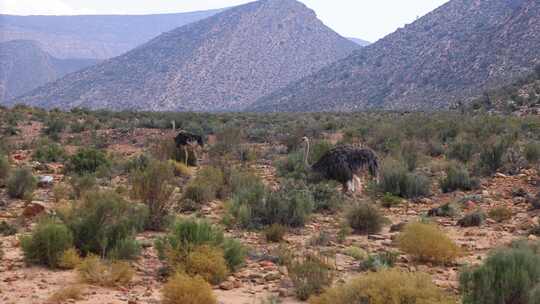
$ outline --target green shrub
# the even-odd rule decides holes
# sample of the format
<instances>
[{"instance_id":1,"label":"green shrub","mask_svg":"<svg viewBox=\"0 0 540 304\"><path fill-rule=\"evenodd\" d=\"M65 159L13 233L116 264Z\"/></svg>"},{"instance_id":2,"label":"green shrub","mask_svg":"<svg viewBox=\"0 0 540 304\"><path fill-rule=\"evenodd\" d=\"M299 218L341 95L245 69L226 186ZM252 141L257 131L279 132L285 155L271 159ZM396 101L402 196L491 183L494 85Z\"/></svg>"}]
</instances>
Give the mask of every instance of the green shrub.
<instances>
[{"instance_id":1,"label":"green shrub","mask_svg":"<svg viewBox=\"0 0 540 304\"><path fill-rule=\"evenodd\" d=\"M380 232L384 224L385 219L380 213L378 209L374 206L368 203L363 202L353 205L346 215L348 223L355 232L365 234L374 234Z\"/></svg>"},{"instance_id":2,"label":"green shrub","mask_svg":"<svg viewBox=\"0 0 540 304\"><path fill-rule=\"evenodd\" d=\"M51 139L55 140L59 140L60 133L64 130L66 126L66 122L61 118L57 117L52 117L46 121L43 131L44 134L48 135Z\"/></svg>"},{"instance_id":3,"label":"green shrub","mask_svg":"<svg viewBox=\"0 0 540 304\"><path fill-rule=\"evenodd\" d=\"M37 185L37 179L33 176L31 168L21 168L15 169L8 179L7 184L7 189L8 195L12 198L16 198L21 199L30 197L35 189Z\"/></svg>"},{"instance_id":4,"label":"green shrub","mask_svg":"<svg viewBox=\"0 0 540 304\"><path fill-rule=\"evenodd\" d=\"M9 175L10 167L8 158L0 152L0 186L3 186L5 183Z\"/></svg>"},{"instance_id":5,"label":"green shrub","mask_svg":"<svg viewBox=\"0 0 540 304\"><path fill-rule=\"evenodd\" d=\"M174 192L174 188L173 184L174 178L173 168L166 162L153 161L143 170L138 170L133 173L131 177L132 191L132 197L139 200L147 206L149 218L146 223L146 228L154 230L159 230L167 225L169 213L171 206L171 196Z\"/></svg>"},{"instance_id":6,"label":"green shrub","mask_svg":"<svg viewBox=\"0 0 540 304\"><path fill-rule=\"evenodd\" d=\"M110 162L105 154L99 150L91 148L83 148L74 155L70 157L66 170L76 173L80 175L85 174L92 174L97 172L99 167L110 167Z\"/></svg>"},{"instance_id":7,"label":"green shrub","mask_svg":"<svg viewBox=\"0 0 540 304\"><path fill-rule=\"evenodd\" d=\"M467 269L462 272L460 276L460 288L463 294L463 304L490 304L494 303L513 304L529 304L538 303L537 292L536 288L540 282L540 257L537 246L531 246L520 244L510 248L494 250L481 266Z\"/></svg>"},{"instance_id":8,"label":"green shrub","mask_svg":"<svg viewBox=\"0 0 540 304\"><path fill-rule=\"evenodd\" d=\"M367 259L368 257L368 253L364 250L358 247L352 246L345 249L344 254L353 258L358 261L362 261Z\"/></svg>"},{"instance_id":9,"label":"green shrub","mask_svg":"<svg viewBox=\"0 0 540 304\"><path fill-rule=\"evenodd\" d=\"M398 253L389 251L384 252L373 255L369 255L367 259L361 264L361 269L365 270L376 271L380 271L380 270L394 267L399 255Z\"/></svg>"},{"instance_id":10,"label":"green shrub","mask_svg":"<svg viewBox=\"0 0 540 304\"><path fill-rule=\"evenodd\" d=\"M323 182L310 185L310 189L313 196L314 204L314 211L319 212L324 211L335 212L341 209L346 198L341 192L337 191L337 183L333 182Z\"/></svg>"},{"instance_id":11,"label":"green shrub","mask_svg":"<svg viewBox=\"0 0 540 304\"><path fill-rule=\"evenodd\" d=\"M532 164L538 163L540 160L540 142L530 142L525 145L525 147L524 154L527 161Z\"/></svg>"},{"instance_id":12,"label":"green shrub","mask_svg":"<svg viewBox=\"0 0 540 304\"><path fill-rule=\"evenodd\" d=\"M170 233L156 241L156 246L160 259L165 260L171 268L175 268L184 265L189 254L197 247L205 245L221 248L225 259L230 270L233 271L244 262L245 256L245 250L239 242L224 237L223 232L218 228L205 221L198 221L191 219L182 219L175 223Z\"/></svg>"},{"instance_id":13,"label":"green shrub","mask_svg":"<svg viewBox=\"0 0 540 304\"><path fill-rule=\"evenodd\" d=\"M15 235L17 232L17 227L13 226L15 225L10 224L5 221L1 221L0 224L0 235L6 236Z\"/></svg>"},{"instance_id":14,"label":"green shrub","mask_svg":"<svg viewBox=\"0 0 540 304\"><path fill-rule=\"evenodd\" d=\"M213 293L212 288L203 278L199 277L193 278L185 274L177 273L163 286L162 293L162 304L218 304L217 300Z\"/></svg>"},{"instance_id":15,"label":"green shrub","mask_svg":"<svg viewBox=\"0 0 540 304\"><path fill-rule=\"evenodd\" d=\"M450 203L446 203L438 207L433 208L429 210L427 215L431 217L453 217L457 215L459 211L455 204Z\"/></svg>"},{"instance_id":16,"label":"green shrub","mask_svg":"<svg viewBox=\"0 0 540 304\"><path fill-rule=\"evenodd\" d=\"M311 298L309 304L348 304L352 303L373 304L409 304L413 303L438 304L453 304L457 301L437 287L431 280L429 275L421 273L409 273L396 270L385 270L380 272L370 273L359 276L348 283L332 288L328 289L320 296Z\"/></svg>"},{"instance_id":17,"label":"green shrub","mask_svg":"<svg viewBox=\"0 0 540 304\"><path fill-rule=\"evenodd\" d=\"M75 247L84 255L91 253L109 257L114 254L115 258L124 259L133 257L138 252L127 252L130 248L138 251L138 247L133 244L134 233L141 231L144 226L147 213L145 206L127 202L114 192L109 191L105 192L97 192L89 193L85 196L84 200L73 205L67 210L63 210L58 212L60 216L73 233Z\"/></svg>"},{"instance_id":18,"label":"green shrub","mask_svg":"<svg viewBox=\"0 0 540 304\"><path fill-rule=\"evenodd\" d=\"M84 174L82 175L74 175L70 177L70 183L72 187L75 198L79 198L83 197L85 193L97 191L97 181L95 175L91 174Z\"/></svg>"},{"instance_id":19,"label":"green shrub","mask_svg":"<svg viewBox=\"0 0 540 304\"><path fill-rule=\"evenodd\" d=\"M465 163L469 162L471 160L474 153L475 148L474 144L460 140L457 141L452 143L451 143L448 148L447 157L450 159L458 160Z\"/></svg>"},{"instance_id":20,"label":"green shrub","mask_svg":"<svg viewBox=\"0 0 540 304\"><path fill-rule=\"evenodd\" d=\"M75 248L70 248L66 250L65 250L60 256L58 264L59 267L63 269L75 269L82 261L81 256L80 258L79 254Z\"/></svg>"},{"instance_id":21,"label":"green shrub","mask_svg":"<svg viewBox=\"0 0 540 304\"><path fill-rule=\"evenodd\" d=\"M395 207L401 204L402 203L402 199L399 197L395 196L390 193L385 193L381 200L381 205L386 208L390 208Z\"/></svg>"},{"instance_id":22,"label":"green shrub","mask_svg":"<svg viewBox=\"0 0 540 304\"><path fill-rule=\"evenodd\" d=\"M260 182L255 184L250 187L237 191L232 198L229 210L236 223L245 228L260 228L277 223L285 226L294 227L298 227L303 226L313 210L314 200L310 190L306 185L300 182L289 180L278 191L272 192L267 191L264 185Z\"/></svg>"},{"instance_id":23,"label":"green shrub","mask_svg":"<svg viewBox=\"0 0 540 304\"><path fill-rule=\"evenodd\" d=\"M217 197L219 197L224 189L225 184L225 180L223 172L217 168L213 167L205 167L199 171L196 178L191 181L186 187L184 191L183 198L185 199L189 199L199 204L205 203L211 201Z\"/></svg>"},{"instance_id":24,"label":"green shrub","mask_svg":"<svg viewBox=\"0 0 540 304\"><path fill-rule=\"evenodd\" d=\"M26 262L33 264L45 265L53 268L58 267L62 255L65 251L73 246L73 237L67 226L50 219L46 219L41 221L40 221L30 236L26 236L21 239L21 244Z\"/></svg>"},{"instance_id":25,"label":"green shrub","mask_svg":"<svg viewBox=\"0 0 540 304\"><path fill-rule=\"evenodd\" d=\"M265 238L267 242L280 242L282 241L284 236L287 232L287 228L285 226L278 224L272 224L272 225L265 229L264 232Z\"/></svg>"},{"instance_id":26,"label":"green shrub","mask_svg":"<svg viewBox=\"0 0 540 304\"><path fill-rule=\"evenodd\" d=\"M38 145L33 155L33 159L37 161L45 163L48 162L62 162L66 157L65 151L61 145L56 143L51 143L46 140L42 140Z\"/></svg>"},{"instance_id":27,"label":"green shrub","mask_svg":"<svg viewBox=\"0 0 540 304\"><path fill-rule=\"evenodd\" d=\"M480 155L479 160L479 166L482 171L487 174L491 174L495 172L502 167L503 163L504 155L508 148L508 144L505 140L501 139L496 139L489 142L482 146Z\"/></svg>"},{"instance_id":28,"label":"green shrub","mask_svg":"<svg viewBox=\"0 0 540 304\"><path fill-rule=\"evenodd\" d=\"M440 184L441 190L445 193L452 192L458 190L468 191L478 187L479 185L479 181L471 178L466 168L455 165L450 165L446 170L446 177L440 180Z\"/></svg>"},{"instance_id":29,"label":"green shrub","mask_svg":"<svg viewBox=\"0 0 540 304\"><path fill-rule=\"evenodd\" d=\"M420 153L418 152L419 148L419 144L415 142L408 142L403 145L401 149L401 157L408 171L414 171L417 167L420 156Z\"/></svg>"},{"instance_id":30,"label":"green shrub","mask_svg":"<svg viewBox=\"0 0 540 304\"><path fill-rule=\"evenodd\" d=\"M480 211L477 211L466 215L462 218L459 220L457 224L462 227L468 227L481 226L485 220L485 216L484 212Z\"/></svg>"},{"instance_id":31,"label":"green shrub","mask_svg":"<svg viewBox=\"0 0 540 304\"><path fill-rule=\"evenodd\" d=\"M460 248L443 232L436 226L432 224L417 222L419 223L414 223L408 224L400 235L398 239L399 246L401 250L422 262L447 263L456 259L460 254Z\"/></svg>"},{"instance_id":32,"label":"green shrub","mask_svg":"<svg viewBox=\"0 0 540 304\"><path fill-rule=\"evenodd\" d=\"M383 165L381 172L381 179L379 185L379 191L386 194L387 193L406 198L415 198L428 195L430 191L430 182L426 177L416 174L407 172L407 170L400 164L393 162L388 162Z\"/></svg>"},{"instance_id":33,"label":"green shrub","mask_svg":"<svg viewBox=\"0 0 540 304\"><path fill-rule=\"evenodd\" d=\"M304 161L304 152L300 151L289 153L286 160L280 161L276 164L277 171L279 176L286 178L303 180L307 179L309 173L306 168Z\"/></svg>"},{"instance_id":34,"label":"green shrub","mask_svg":"<svg viewBox=\"0 0 540 304\"><path fill-rule=\"evenodd\" d=\"M301 258L292 260L290 264L287 267L288 272L295 288L296 295L299 299L304 301L307 300L310 296L319 294L327 287L331 285L334 276L333 267L330 262L329 258L313 254L307 254Z\"/></svg>"},{"instance_id":35,"label":"green shrub","mask_svg":"<svg viewBox=\"0 0 540 304\"><path fill-rule=\"evenodd\" d=\"M503 206L499 206L501 207L496 207L490 210L488 214L489 217L494 220L498 222L502 222L511 219L512 215L512 212L510 208Z\"/></svg>"}]
</instances>

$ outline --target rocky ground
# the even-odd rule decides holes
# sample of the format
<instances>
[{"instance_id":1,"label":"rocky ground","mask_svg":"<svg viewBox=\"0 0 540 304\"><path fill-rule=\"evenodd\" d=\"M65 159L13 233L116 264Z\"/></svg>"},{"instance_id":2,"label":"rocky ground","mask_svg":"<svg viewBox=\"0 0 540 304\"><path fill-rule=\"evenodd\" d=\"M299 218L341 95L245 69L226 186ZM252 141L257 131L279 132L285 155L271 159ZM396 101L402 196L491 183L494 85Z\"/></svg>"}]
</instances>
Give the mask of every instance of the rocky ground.
<instances>
[{"instance_id":1,"label":"rocky ground","mask_svg":"<svg viewBox=\"0 0 540 304\"><path fill-rule=\"evenodd\" d=\"M458 218L434 218L435 222L445 230L451 238L463 248L465 253L454 265L440 266L413 263L408 256L401 254L396 267L429 273L440 287L457 293L459 269L462 265L480 263L490 249L507 244L517 238L536 238L528 233L531 227L537 224L540 211L530 209L524 197L515 194L518 188L524 193L536 194L539 184L539 175L534 169L528 169L515 176L497 174L483 181L480 189L468 193L458 192L443 194L436 190L433 196L416 202L405 202L398 207L382 210L393 225L416 220L427 211L444 203L460 201L466 212L481 208L487 212L494 207L505 206L512 210L512 218L501 223L488 219L481 227L463 228L456 225ZM51 293L70 285L79 284L74 271L53 271L45 268L25 265L19 241L19 235L30 231L37 215L52 209L55 205L50 184L36 191L32 202L8 199L5 189L0 189L0 222L17 223L21 228L16 236L0 236L5 254L0 263L0 303L19 304L47 303ZM272 262L272 256L279 245L267 243L262 233L239 230L228 230L229 235L242 241L251 251L245 266L230 276L224 283L214 287L221 304L258 304L271 295L277 296L285 303L301 303L294 299L294 290L285 268ZM342 244L335 241L343 215L314 215L312 219L304 228L293 230L285 236L287 247L297 250L327 250L336 252L337 281L343 281L359 273L359 263L343 253L344 249L352 245L359 247L370 253L386 251L399 251L394 240L398 232L390 232L390 224L379 234L366 236L350 235ZM160 303L160 290L164 283L157 274L161 264L153 247L153 240L159 233L142 233L138 237L144 245L142 256L134 265L136 276L128 286L120 288L105 288L85 285L82 299L76 303L131 303ZM140 152L148 135L157 131L137 130L128 136L120 136L104 131L105 138L115 142L108 149L126 156ZM27 164L33 166L37 174L52 176L55 184L63 182L65 177L61 173L61 164L44 165L30 161L30 151L21 150L11 154L13 163L18 165ZM270 186L277 186L274 168L264 159L252 165ZM202 215L218 223L223 213L223 201L214 201L203 208ZM39 134L40 125L30 125L22 130L21 140L29 140ZM324 247L311 245L309 241L324 231L329 234L330 240ZM111 183L123 183L120 178Z\"/></svg>"}]
</instances>

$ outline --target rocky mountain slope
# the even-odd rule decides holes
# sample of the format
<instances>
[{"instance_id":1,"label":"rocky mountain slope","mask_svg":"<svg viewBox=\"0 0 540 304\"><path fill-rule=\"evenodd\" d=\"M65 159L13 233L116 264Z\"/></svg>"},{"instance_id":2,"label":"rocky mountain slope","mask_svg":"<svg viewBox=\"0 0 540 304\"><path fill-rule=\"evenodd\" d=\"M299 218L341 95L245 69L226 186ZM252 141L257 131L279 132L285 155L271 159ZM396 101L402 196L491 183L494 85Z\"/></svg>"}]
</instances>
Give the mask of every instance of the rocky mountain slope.
<instances>
[{"instance_id":1,"label":"rocky mountain slope","mask_svg":"<svg viewBox=\"0 0 540 304\"><path fill-rule=\"evenodd\" d=\"M51 56L40 48L37 42L22 40L11 41L0 43L0 104L4 101L27 92L47 83L55 80L65 75L96 63L96 60L86 59L58 59Z\"/></svg>"},{"instance_id":2,"label":"rocky mountain slope","mask_svg":"<svg viewBox=\"0 0 540 304\"><path fill-rule=\"evenodd\" d=\"M144 110L221 111L242 110L261 97L319 70L323 67L352 53L359 46L334 32L317 19L314 12L296 0L263 0L232 8L211 17L182 27L162 35L126 54L80 72L75 73L13 101L49 108L54 107L68 108L77 107Z\"/></svg>"},{"instance_id":3,"label":"rocky mountain slope","mask_svg":"<svg viewBox=\"0 0 540 304\"><path fill-rule=\"evenodd\" d=\"M348 39L357 44L363 47L368 45L372 43L371 42L361 39L357 38L353 38L349 37Z\"/></svg>"},{"instance_id":4,"label":"rocky mountain slope","mask_svg":"<svg viewBox=\"0 0 540 304\"><path fill-rule=\"evenodd\" d=\"M122 16L118 15L62 16L22 16L0 15L0 42L23 39L38 41L49 54L58 58L92 58L105 59L120 55L138 46L163 33L173 29L211 16L222 10L211 10L207 11L171 14Z\"/></svg>"},{"instance_id":5,"label":"rocky mountain slope","mask_svg":"<svg viewBox=\"0 0 540 304\"><path fill-rule=\"evenodd\" d=\"M376 108L391 109L440 109L459 101L468 101L488 90L511 82L517 78L530 73L535 65L540 62L540 2L536 0L452 0L413 23L403 28L306 78L260 100L250 109L261 111L304 111L339 110L346 111Z\"/></svg>"}]
</instances>

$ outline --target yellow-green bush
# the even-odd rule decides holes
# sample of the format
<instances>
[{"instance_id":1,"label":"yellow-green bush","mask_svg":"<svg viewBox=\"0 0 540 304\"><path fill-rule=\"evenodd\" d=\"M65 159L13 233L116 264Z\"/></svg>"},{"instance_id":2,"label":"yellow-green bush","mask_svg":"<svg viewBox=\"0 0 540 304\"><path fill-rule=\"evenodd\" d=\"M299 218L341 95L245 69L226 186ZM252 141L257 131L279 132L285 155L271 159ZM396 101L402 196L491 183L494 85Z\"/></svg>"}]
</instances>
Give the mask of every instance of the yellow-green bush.
<instances>
[{"instance_id":1,"label":"yellow-green bush","mask_svg":"<svg viewBox=\"0 0 540 304\"><path fill-rule=\"evenodd\" d=\"M211 286L201 277L197 277L193 278L185 274L177 273L165 284L162 290L162 304L216 304L217 300L213 293Z\"/></svg>"},{"instance_id":2,"label":"yellow-green bush","mask_svg":"<svg viewBox=\"0 0 540 304\"><path fill-rule=\"evenodd\" d=\"M77 267L82 262L81 258L75 248L71 248L66 250L65 250L62 254L59 261L59 267L65 269L73 269Z\"/></svg>"},{"instance_id":3,"label":"yellow-green bush","mask_svg":"<svg viewBox=\"0 0 540 304\"><path fill-rule=\"evenodd\" d=\"M25 261L32 264L44 265L55 268L59 266L60 259L64 251L73 246L73 236L69 229L63 224L51 219L44 219L38 223L31 235L23 237L21 240L21 246L23 250Z\"/></svg>"},{"instance_id":4,"label":"yellow-green bush","mask_svg":"<svg viewBox=\"0 0 540 304\"><path fill-rule=\"evenodd\" d=\"M435 286L427 274L417 273L408 273L395 270L386 270L378 272L362 275L343 285L328 289L320 296L314 297L309 300L309 304L349 304L353 303L372 304L453 304L457 303L454 299Z\"/></svg>"},{"instance_id":5,"label":"yellow-green bush","mask_svg":"<svg viewBox=\"0 0 540 304\"><path fill-rule=\"evenodd\" d=\"M228 270L224 255L223 250L212 246L204 245L196 248L191 252L188 255L186 259L185 268L186 272L191 275L199 275L212 284L218 284L224 280L228 274Z\"/></svg>"},{"instance_id":6,"label":"yellow-green bush","mask_svg":"<svg viewBox=\"0 0 540 304\"><path fill-rule=\"evenodd\" d=\"M442 231L435 224L430 224L417 222L415 223L408 224L400 235L398 239L400 249L410 255L422 262L446 263L454 260L460 255L461 251L459 247Z\"/></svg>"},{"instance_id":7,"label":"yellow-green bush","mask_svg":"<svg viewBox=\"0 0 540 304\"><path fill-rule=\"evenodd\" d=\"M77 269L79 276L83 282L107 287L120 286L125 285L130 282L134 274L134 271L128 263L119 261L107 262L100 260L100 258L94 255L88 255L77 267Z\"/></svg>"}]
</instances>

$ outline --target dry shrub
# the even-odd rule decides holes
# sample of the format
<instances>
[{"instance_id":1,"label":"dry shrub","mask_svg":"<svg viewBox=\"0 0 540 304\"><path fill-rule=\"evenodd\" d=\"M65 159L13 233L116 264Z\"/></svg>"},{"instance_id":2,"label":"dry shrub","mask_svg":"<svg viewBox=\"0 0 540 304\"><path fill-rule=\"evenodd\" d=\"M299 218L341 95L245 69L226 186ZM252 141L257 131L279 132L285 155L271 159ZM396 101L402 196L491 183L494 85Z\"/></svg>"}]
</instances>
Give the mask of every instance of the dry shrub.
<instances>
[{"instance_id":1,"label":"dry shrub","mask_svg":"<svg viewBox=\"0 0 540 304\"><path fill-rule=\"evenodd\" d=\"M228 271L227 265L224 257L223 250L212 246L205 245L198 247L190 253L188 254L185 266L186 272L191 275L199 275L212 284L218 284L224 280L227 277Z\"/></svg>"},{"instance_id":2,"label":"dry shrub","mask_svg":"<svg viewBox=\"0 0 540 304\"><path fill-rule=\"evenodd\" d=\"M107 287L122 286L130 282L134 274L133 270L128 263L119 261L107 262L103 261L98 257L94 255L90 255L84 259L77 268L78 273L82 281L86 283Z\"/></svg>"},{"instance_id":3,"label":"dry shrub","mask_svg":"<svg viewBox=\"0 0 540 304\"><path fill-rule=\"evenodd\" d=\"M363 234L371 234L380 232L385 222L385 218L381 214L377 208L369 203L365 202L361 202L351 207L346 216L348 222L351 227L355 232Z\"/></svg>"},{"instance_id":4,"label":"dry shrub","mask_svg":"<svg viewBox=\"0 0 540 304\"><path fill-rule=\"evenodd\" d=\"M74 285L70 285L66 287L62 287L62 288L56 291L49 297L48 302L49 303L58 303L58 304L66 302L68 300L74 300L76 301L84 299L82 295L85 290L85 286L83 285L76 284Z\"/></svg>"},{"instance_id":5,"label":"dry shrub","mask_svg":"<svg viewBox=\"0 0 540 304\"><path fill-rule=\"evenodd\" d=\"M272 242L276 243L282 241L284 236L287 232L287 227L284 226L279 224L275 223L264 230L264 232L265 238L267 242Z\"/></svg>"},{"instance_id":6,"label":"dry shrub","mask_svg":"<svg viewBox=\"0 0 540 304\"><path fill-rule=\"evenodd\" d=\"M328 289L320 296L311 298L309 304L347 304L354 303L377 304L408 304L412 303L421 304L452 304L456 303L455 299L446 294L433 283L428 274L418 273L408 273L395 270L386 270L378 272L366 274L358 277L346 284Z\"/></svg>"},{"instance_id":7,"label":"dry shrub","mask_svg":"<svg viewBox=\"0 0 540 304\"><path fill-rule=\"evenodd\" d=\"M74 269L79 265L80 265L82 261L76 249L74 248L70 248L63 252L63 253L60 258L59 265L60 268L67 269Z\"/></svg>"},{"instance_id":8,"label":"dry shrub","mask_svg":"<svg viewBox=\"0 0 540 304\"><path fill-rule=\"evenodd\" d=\"M461 251L459 247L442 231L435 225L417 222L407 225L399 237L398 242L401 250L411 255L422 262L447 263L453 261L460 255Z\"/></svg>"},{"instance_id":9,"label":"dry shrub","mask_svg":"<svg viewBox=\"0 0 540 304\"><path fill-rule=\"evenodd\" d=\"M217 300L213 293L211 286L201 277L197 277L193 278L185 274L177 273L165 284L162 290L162 304L216 304Z\"/></svg>"},{"instance_id":10,"label":"dry shrub","mask_svg":"<svg viewBox=\"0 0 540 304\"><path fill-rule=\"evenodd\" d=\"M294 285L296 296L301 300L306 301L311 295L319 294L332 283L334 275L334 267L330 258L317 254L309 253L299 259L294 259L286 266L290 277Z\"/></svg>"},{"instance_id":11,"label":"dry shrub","mask_svg":"<svg viewBox=\"0 0 540 304\"><path fill-rule=\"evenodd\" d=\"M182 177L188 177L192 175L193 173L189 166L186 166L185 163L178 162L173 160L170 160L170 162L173 168L174 174L175 176Z\"/></svg>"},{"instance_id":12,"label":"dry shrub","mask_svg":"<svg viewBox=\"0 0 540 304\"><path fill-rule=\"evenodd\" d=\"M511 219L512 215L512 211L508 207L502 206L498 207L496 207L490 210L488 214L489 217L498 222L502 222Z\"/></svg>"},{"instance_id":13,"label":"dry shrub","mask_svg":"<svg viewBox=\"0 0 540 304\"><path fill-rule=\"evenodd\" d=\"M63 200L65 200L69 198L70 193L70 189L67 185L63 184L58 184L54 186L52 190L53 192L53 197L55 202L57 203Z\"/></svg>"}]
</instances>

